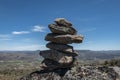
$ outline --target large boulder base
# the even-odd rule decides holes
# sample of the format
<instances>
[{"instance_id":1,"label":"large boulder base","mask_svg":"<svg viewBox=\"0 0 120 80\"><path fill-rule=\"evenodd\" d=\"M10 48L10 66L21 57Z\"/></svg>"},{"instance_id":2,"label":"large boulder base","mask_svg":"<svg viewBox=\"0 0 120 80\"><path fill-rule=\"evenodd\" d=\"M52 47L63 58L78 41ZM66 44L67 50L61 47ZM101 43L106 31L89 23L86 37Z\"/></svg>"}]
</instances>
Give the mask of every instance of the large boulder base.
<instances>
[{"instance_id":1,"label":"large boulder base","mask_svg":"<svg viewBox=\"0 0 120 80\"><path fill-rule=\"evenodd\" d=\"M120 80L120 75L118 75L118 73L112 68L114 67L106 67L106 68L103 66L98 67L96 66L76 66L70 69L68 68L61 68L56 70L50 71L42 70L33 72L30 74L26 76L21 78L20 80ZM104 69L106 70L108 71L104 71ZM120 69L119 70L120 72Z\"/></svg>"},{"instance_id":2,"label":"large boulder base","mask_svg":"<svg viewBox=\"0 0 120 80\"><path fill-rule=\"evenodd\" d=\"M54 22L59 25L61 26L65 26L68 27L72 26L72 24L63 18L56 18Z\"/></svg>"},{"instance_id":3,"label":"large boulder base","mask_svg":"<svg viewBox=\"0 0 120 80\"><path fill-rule=\"evenodd\" d=\"M72 27L60 26L55 24L51 24L48 26L52 33L63 34L69 34L73 35L77 33L77 31Z\"/></svg>"},{"instance_id":4,"label":"large boulder base","mask_svg":"<svg viewBox=\"0 0 120 80\"><path fill-rule=\"evenodd\" d=\"M73 61L73 57L68 54L63 53L55 50L47 50L43 51L40 51L40 55L46 59L50 59L56 61L61 64L68 64L72 62Z\"/></svg>"},{"instance_id":5,"label":"large boulder base","mask_svg":"<svg viewBox=\"0 0 120 80\"><path fill-rule=\"evenodd\" d=\"M45 38L46 41L50 41L56 43L65 44L78 43L82 43L83 37L78 35L61 35L51 33L47 34L47 36Z\"/></svg>"},{"instance_id":6,"label":"large boulder base","mask_svg":"<svg viewBox=\"0 0 120 80\"><path fill-rule=\"evenodd\" d=\"M56 50L70 54L72 54L72 56L78 56L78 53L75 51L74 51L72 46L61 44L53 43L49 43L45 46L48 48Z\"/></svg>"}]
</instances>

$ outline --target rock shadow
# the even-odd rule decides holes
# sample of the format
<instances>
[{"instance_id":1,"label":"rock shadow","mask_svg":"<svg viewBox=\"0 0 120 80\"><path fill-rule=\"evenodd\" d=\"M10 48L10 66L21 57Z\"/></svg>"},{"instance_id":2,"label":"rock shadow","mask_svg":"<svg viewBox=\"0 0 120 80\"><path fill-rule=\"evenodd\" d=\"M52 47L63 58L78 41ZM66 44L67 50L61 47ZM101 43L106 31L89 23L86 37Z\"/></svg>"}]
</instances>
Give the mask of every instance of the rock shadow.
<instances>
[{"instance_id":1,"label":"rock shadow","mask_svg":"<svg viewBox=\"0 0 120 80\"><path fill-rule=\"evenodd\" d=\"M44 70L36 71L30 74L30 75L35 74L39 74L37 75L43 74L45 74L48 73L46 74L50 73L54 73L61 77L63 77L67 72L68 71L72 69L70 68L59 68L61 69L49 70Z\"/></svg>"}]
</instances>

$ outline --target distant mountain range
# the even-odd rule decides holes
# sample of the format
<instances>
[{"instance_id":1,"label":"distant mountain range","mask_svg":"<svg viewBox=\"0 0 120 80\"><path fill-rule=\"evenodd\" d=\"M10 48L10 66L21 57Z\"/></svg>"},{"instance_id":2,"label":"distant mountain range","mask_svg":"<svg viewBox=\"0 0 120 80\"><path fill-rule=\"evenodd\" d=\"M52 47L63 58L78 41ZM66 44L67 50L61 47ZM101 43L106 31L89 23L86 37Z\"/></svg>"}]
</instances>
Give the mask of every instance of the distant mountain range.
<instances>
[{"instance_id":1,"label":"distant mountain range","mask_svg":"<svg viewBox=\"0 0 120 80\"><path fill-rule=\"evenodd\" d=\"M33 60L37 60L39 58L37 57L41 57L39 55L39 51L0 51L0 60L4 61L9 60L31 60L29 61Z\"/></svg>"},{"instance_id":2,"label":"distant mountain range","mask_svg":"<svg viewBox=\"0 0 120 80\"><path fill-rule=\"evenodd\" d=\"M120 50L116 50L104 51L98 51L84 50L76 50L80 53L79 54L78 58L81 60L97 60L106 59L110 59L119 58L120 60ZM39 60L43 58L40 56L39 57L39 52L41 51L37 50L39 51L0 51L0 61L11 60L31 60L29 61L34 60L38 60L39 58Z\"/></svg>"},{"instance_id":3,"label":"distant mountain range","mask_svg":"<svg viewBox=\"0 0 120 80\"><path fill-rule=\"evenodd\" d=\"M84 50L78 50L79 54L78 58L84 60L93 60L106 59L114 59L119 58L120 60L120 50L116 50L102 51L98 51Z\"/></svg>"}]
</instances>

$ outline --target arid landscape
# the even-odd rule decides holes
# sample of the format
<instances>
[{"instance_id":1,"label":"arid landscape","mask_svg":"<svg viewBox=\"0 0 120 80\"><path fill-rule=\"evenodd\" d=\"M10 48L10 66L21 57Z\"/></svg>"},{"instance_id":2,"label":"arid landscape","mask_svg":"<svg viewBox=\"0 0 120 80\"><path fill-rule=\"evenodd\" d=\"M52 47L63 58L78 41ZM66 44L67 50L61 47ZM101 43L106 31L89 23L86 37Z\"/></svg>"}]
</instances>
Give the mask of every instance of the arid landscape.
<instances>
[{"instance_id":1,"label":"arid landscape","mask_svg":"<svg viewBox=\"0 0 120 80\"><path fill-rule=\"evenodd\" d=\"M40 66L41 62L43 59L42 57L38 56L40 51L0 51L0 80L15 80L19 79L24 76L31 73L31 72L38 71L40 70ZM76 50L79 52L79 56L77 58L79 61L80 66L95 65L101 65L112 66L116 66L120 67L120 51L99 51L83 50ZM110 62L111 60L111 63L108 63ZM115 61L116 59L116 63ZM107 60L108 62L106 62Z\"/></svg>"},{"instance_id":2,"label":"arid landscape","mask_svg":"<svg viewBox=\"0 0 120 80\"><path fill-rule=\"evenodd\" d=\"M120 36L119 38L120 30L120 0L0 0L0 80L120 80Z\"/></svg>"}]
</instances>

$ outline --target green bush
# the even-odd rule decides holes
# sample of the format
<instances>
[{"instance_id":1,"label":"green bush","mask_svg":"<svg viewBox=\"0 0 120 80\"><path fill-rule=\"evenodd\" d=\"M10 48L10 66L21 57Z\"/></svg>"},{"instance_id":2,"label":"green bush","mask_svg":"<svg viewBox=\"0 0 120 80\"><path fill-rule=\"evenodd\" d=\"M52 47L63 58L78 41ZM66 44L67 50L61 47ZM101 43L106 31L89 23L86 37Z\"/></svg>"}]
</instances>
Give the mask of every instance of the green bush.
<instances>
[{"instance_id":1,"label":"green bush","mask_svg":"<svg viewBox=\"0 0 120 80\"><path fill-rule=\"evenodd\" d=\"M120 59L113 59L111 60L106 60L103 64L107 66L119 66L120 68Z\"/></svg>"}]
</instances>

